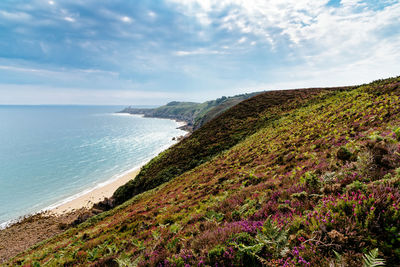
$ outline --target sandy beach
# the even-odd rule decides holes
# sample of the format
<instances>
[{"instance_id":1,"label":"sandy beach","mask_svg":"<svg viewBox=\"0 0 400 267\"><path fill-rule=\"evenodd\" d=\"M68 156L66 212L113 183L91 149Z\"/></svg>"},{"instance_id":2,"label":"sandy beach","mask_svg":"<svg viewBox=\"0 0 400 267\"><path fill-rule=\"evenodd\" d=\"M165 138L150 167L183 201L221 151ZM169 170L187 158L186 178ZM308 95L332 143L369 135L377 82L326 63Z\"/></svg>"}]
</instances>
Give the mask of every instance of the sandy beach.
<instances>
[{"instance_id":1,"label":"sandy beach","mask_svg":"<svg viewBox=\"0 0 400 267\"><path fill-rule=\"evenodd\" d=\"M83 208L92 208L93 204L103 200L104 198L108 198L112 196L115 191L121 186L128 182L129 180L134 179L141 169L139 168L136 169L131 171L132 172L127 173L114 181L101 187L95 189L79 197L54 208L48 212L58 215L64 214L69 212Z\"/></svg>"}]
</instances>

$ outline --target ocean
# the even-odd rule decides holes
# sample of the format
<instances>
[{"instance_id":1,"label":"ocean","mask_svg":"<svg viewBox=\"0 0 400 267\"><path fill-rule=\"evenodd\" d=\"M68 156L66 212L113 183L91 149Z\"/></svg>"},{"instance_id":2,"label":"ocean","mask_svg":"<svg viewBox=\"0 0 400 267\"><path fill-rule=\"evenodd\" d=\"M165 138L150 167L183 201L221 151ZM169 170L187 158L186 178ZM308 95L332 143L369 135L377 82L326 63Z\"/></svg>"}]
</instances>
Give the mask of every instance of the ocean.
<instances>
[{"instance_id":1,"label":"ocean","mask_svg":"<svg viewBox=\"0 0 400 267\"><path fill-rule=\"evenodd\" d=\"M172 120L152 118L144 118L138 115L115 114L124 107L112 106L0 106L0 227L4 226L9 222L25 215L35 213L47 208L63 203L66 199L76 196L110 181L131 170L140 166L174 143L172 137L184 135L184 131L177 129L178 123Z\"/></svg>"}]
</instances>

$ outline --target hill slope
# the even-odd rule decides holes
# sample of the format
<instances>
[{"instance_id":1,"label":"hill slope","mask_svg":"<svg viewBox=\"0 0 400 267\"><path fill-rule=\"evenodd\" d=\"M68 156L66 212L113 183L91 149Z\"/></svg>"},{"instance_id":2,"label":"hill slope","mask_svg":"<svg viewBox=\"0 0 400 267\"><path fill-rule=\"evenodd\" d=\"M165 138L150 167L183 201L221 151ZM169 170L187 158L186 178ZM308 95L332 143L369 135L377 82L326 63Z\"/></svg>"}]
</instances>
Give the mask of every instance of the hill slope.
<instances>
[{"instance_id":1,"label":"hill slope","mask_svg":"<svg viewBox=\"0 0 400 267\"><path fill-rule=\"evenodd\" d=\"M257 91L256 93L244 94L228 97L222 97L215 100L207 101L203 103L189 102L182 102L174 101L160 107L152 109L148 109L140 108L140 109L128 107L121 111L121 113L142 114L148 117L152 117L174 119L183 121L187 123L187 127L185 128L191 131L200 128L205 123L209 121L231 107L239 103L240 102L258 94L260 94Z\"/></svg>"},{"instance_id":2,"label":"hill slope","mask_svg":"<svg viewBox=\"0 0 400 267\"><path fill-rule=\"evenodd\" d=\"M342 263L351 266L361 266L362 254L376 248L390 266L400 261L400 239L398 227L400 223L400 145L400 77L344 90L284 91L297 97L282 98L282 94L274 93L259 95L238 105L206 124L185 141L171 148L143 169L156 174L165 169L168 153L184 153L179 149L197 147L187 145L191 140L195 144L202 130L204 135L213 130L208 137L217 146L225 140L234 140L216 153L204 157L207 161L149 191L137 195L117 208L101 214L74 228L31 249L12 260L9 265L38 264L61 265L128 266L132 265L147 266L217 266L245 265L290 266L329 266L341 258ZM177 157L170 162L178 166L181 158ZM342 256L336 258L334 251Z\"/></svg>"},{"instance_id":3,"label":"hill slope","mask_svg":"<svg viewBox=\"0 0 400 267\"><path fill-rule=\"evenodd\" d=\"M339 90L345 90L348 88L317 88L315 89L273 91L267 92L242 102L233 108L227 111L215 119L205 124L202 128L195 132L188 138L183 140L172 148L164 152L144 166L136 178L118 189L113 196L118 205L129 199L133 196L153 188L207 161L217 154L230 148L248 136L254 133L259 129L267 125L280 118L280 113L298 108L314 97L320 94L324 95Z\"/></svg>"}]
</instances>

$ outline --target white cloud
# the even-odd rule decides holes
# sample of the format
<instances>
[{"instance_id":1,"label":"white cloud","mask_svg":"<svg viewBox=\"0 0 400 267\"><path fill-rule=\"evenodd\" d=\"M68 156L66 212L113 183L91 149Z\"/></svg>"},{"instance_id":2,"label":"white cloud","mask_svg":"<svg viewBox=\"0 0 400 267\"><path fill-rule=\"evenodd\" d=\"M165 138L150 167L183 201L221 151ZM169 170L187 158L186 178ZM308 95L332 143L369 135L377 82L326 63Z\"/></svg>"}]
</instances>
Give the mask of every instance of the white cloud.
<instances>
[{"instance_id":1,"label":"white cloud","mask_svg":"<svg viewBox=\"0 0 400 267\"><path fill-rule=\"evenodd\" d=\"M123 14L116 12L115 12L109 9L104 8L100 8L97 12L102 16L107 19L123 22L128 24L134 22L134 20L132 17L125 15L127 14Z\"/></svg>"},{"instance_id":2,"label":"white cloud","mask_svg":"<svg viewBox=\"0 0 400 267\"><path fill-rule=\"evenodd\" d=\"M115 77L119 76L119 73L117 72L108 71L96 69L69 69L51 70L39 68L34 68L21 66L1 65L0 66L0 70L4 70L14 72L22 72L45 76L48 75L54 78L55 77L57 76L62 77L68 77L80 75L93 74L104 76L106 75L111 76L115 76Z\"/></svg>"},{"instance_id":3,"label":"white cloud","mask_svg":"<svg viewBox=\"0 0 400 267\"><path fill-rule=\"evenodd\" d=\"M213 21L225 30L257 35L272 43L278 38L285 36L295 45L308 40L329 42L347 39L358 39L363 32L365 39L370 31L378 29L384 25L390 24L394 25L399 24L400 4L399 2L383 10L373 10L365 8L360 11L358 9L361 5L359 0L342 0L340 8L327 7L328 0L311 1L301 0L272 0L268 1L262 0L168 0L178 5L177 6L185 15L196 17L201 24L209 24ZM221 18L212 15L222 11L227 14Z\"/></svg>"},{"instance_id":4,"label":"white cloud","mask_svg":"<svg viewBox=\"0 0 400 267\"><path fill-rule=\"evenodd\" d=\"M364 62L368 58L375 60L387 58L394 58L392 68L399 65L400 59L400 54L392 51L398 51L399 38L398 31L400 27L400 1L381 1L377 3L383 6L371 8L364 2L360 0L342 0L340 7L333 7L327 6L328 0L309 1L305 0L204 0L168 0L176 5L177 9L188 16L196 18L200 24L207 25L212 24L235 35L246 35L250 40L252 35L256 38L258 44L263 42L269 44L272 52L276 50L277 45L285 44L291 50L293 57L289 60L302 62L311 67L329 68L330 63L345 66L357 62ZM237 43L245 43L246 39L242 37ZM381 47L385 41L385 50ZM255 45L255 42L250 42L249 45ZM193 53L180 53L186 55Z\"/></svg>"},{"instance_id":5,"label":"white cloud","mask_svg":"<svg viewBox=\"0 0 400 267\"><path fill-rule=\"evenodd\" d=\"M186 51L180 50L182 51L176 51L174 54L178 56L184 56L201 55L211 55L222 54L226 54L226 52L217 50L203 49L197 49L195 50Z\"/></svg>"},{"instance_id":6,"label":"white cloud","mask_svg":"<svg viewBox=\"0 0 400 267\"><path fill-rule=\"evenodd\" d=\"M49 3L47 4L54 5L55 3L55 2L51 0L47 2Z\"/></svg>"},{"instance_id":7,"label":"white cloud","mask_svg":"<svg viewBox=\"0 0 400 267\"><path fill-rule=\"evenodd\" d=\"M151 11L150 12L149 10L148 15L151 19L155 19L157 16L157 14L155 12Z\"/></svg>"},{"instance_id":8,"label":"white cloud","mask_svg":"<svg viewBox=\"0 0 400 267\"><path fill-rule=\"evenodd\" d=\"M21 12L9 12L0 10L0 19L1 17L8 20L19 21L26 21L31 19L31 15L27 14L29 13Z\"/></svg>"},{"instance_id":9,"label":"white cloud","mask_svg":"<svg viewBox=\"0 0 400 267\"><path fill-rule=\"evenodd\" d=\"M122 18L121 16L121 21L125 22L126 23L131 23L132 21L132 19L131 18L127 16L123 16Z\"/></svg>"},{"instance_id":10,"label":"white cloud","mask_svg":"<svg viewBox=\"0 0 400 267\"><path fill-rule=\"evenodd\" d=\"M237 43L241 44L246 42L247 40L247 38L245 37L243 37L237 41L239 42Z\"/></svg>"},{"instance_id":11,"label":"white cloud","mask_svg":"<svg viewBox=\"0 0 400 267\"><path fill-rule=\"evenodd\" d=\"M63 20L70 22L75 22L76 21L75 18L73 18L68 16L63 18L65 19Z\"/></svg>"}]
</instances>

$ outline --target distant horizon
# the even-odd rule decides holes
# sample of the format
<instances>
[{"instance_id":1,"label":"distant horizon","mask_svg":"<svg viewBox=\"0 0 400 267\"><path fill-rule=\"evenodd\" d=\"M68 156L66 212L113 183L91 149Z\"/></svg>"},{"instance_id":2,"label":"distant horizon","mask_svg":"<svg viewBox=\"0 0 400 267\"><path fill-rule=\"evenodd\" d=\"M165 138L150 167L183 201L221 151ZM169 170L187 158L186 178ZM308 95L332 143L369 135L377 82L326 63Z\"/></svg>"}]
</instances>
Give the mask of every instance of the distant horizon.
<instances>
[{"instance_id":1,"label":"distant horizon","mask_svg":"<svg viewBox=\"0 0 400 267\"><path fill-rule=\"evenodd\" d=\"M250 91L232 95L221 95L216 97L212 99L200 100L184 100L170 99L160 103L148 104L123 104L114 103L116 104L98 103L40 103L28 104L20 103L12 104L0 103L0 106L95 106L107 106L126 107L130 106L139 107L144 107L144 108L148 107L152 108L161 106L165 105L170 102L174 101L183 102L190 102L201 103L214 100L218 98L223 96L230 97L241 94L247 94L259 92L264 92L278 90L295 90L300 89L323 88L339 87L354 86L358 86L363 84L367 84L374 81L382 79L390 78L400 76L400 72L398 76L385 77L372 80L356 84L341 85L333 86L315 86L309 87L289 88L275 89L255 91Z\"/></svg>"},{"instance_id":2,"label":"distant horizon","mask_svg":"<svg viewBox=\"0 0 400 267\"><path fill-rule=\"evenodd\" d=\"M176 100L202 102L223 96L270 90L357 85L379 79L400 75L400 2L388 0L373 1L367 0L327 0L319 1L297 0L268 1L260 0L232 0L228 1L208 0L115 1L37 0L2 0L0 4L0 104L14 104L133 105L137 104L156 105Z\"/></svg>"}]
</instances>

